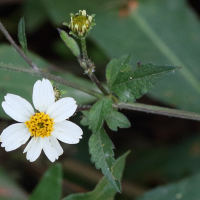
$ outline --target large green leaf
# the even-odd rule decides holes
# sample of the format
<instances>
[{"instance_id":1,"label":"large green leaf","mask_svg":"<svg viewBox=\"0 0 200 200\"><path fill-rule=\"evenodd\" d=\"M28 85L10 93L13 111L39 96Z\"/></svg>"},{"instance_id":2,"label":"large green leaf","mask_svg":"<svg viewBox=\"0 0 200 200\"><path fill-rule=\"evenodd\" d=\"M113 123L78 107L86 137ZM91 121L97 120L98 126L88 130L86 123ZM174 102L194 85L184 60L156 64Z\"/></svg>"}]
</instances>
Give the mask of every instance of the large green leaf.
<instances>
[{"instance_id":1,"label":"large green leaf","mask_svg":"<svg viewBox=\"0 0 200 200\"><path fill-rule=\"evenodd\" d=\"M104 175L115 188L119 193L121 190L121 186L119 180L116 179L113 174L113 166L115 162L115 159L113 158L114 154L113 150L114 146L113 144L107 135L104 129L102 127L99 132L92 134L92 135L89 140L89 150L91 155L91 159L93 163L94 162L97 169L101 169Z\"/></svg>"},{"instance_id":2,"label":"large green leaf","mask_svg":"<svg viewBox=\"0 0 200 200\"><path fill-rule=\"evenodd\" d=\"M155 84L167 76L174 73L175 69L178 69L178 67L170 66L156 66L152 64L142 65L138 64L138 66L136 70L128 70L130 69L130 65L128 65L130 59L129 56L123 56L118 59L111 60L107 67L107 72L106 74L108 82L110 89L110 91L115 93L121 100L125 102L128 101L134 101L139 98L144 94L148 92L151 88L152 89Z\"/></svg>"},{"instance_id":3,"label":"large green leaf","mask_svg":"<svg viewBox=\"0 0 200 200\"><path fill-rule=\"evenodd\" d=\"M106 177L103 177L96 187L93 191L87 193L75 194L69 195L69 196L64 198L63 200L113 200L115 193L116 195L116 190ZM113 167L113 174L119 179L121 179L123 170L124 170L125 164L125 160L129 152L128 152L124 154L117 159Z\"/></svg>"},{"instance_id":4,"label":"large green leaf","mask_svg":"<svg viewBox=\"0 0 200 200\"><path fill-rule=\"evenodd\" d=\"M4 96L8 93L16 94L26 99L30 102L32 102L32 92L34 83L39 79L41 79L41 77L34 76L30 74L16 72L9 70L4 70L0 69L0 102L4 101ZM30 68L30 67L12 47L7 45L0 45L0 66L12 65L21 67L25 67ZM66 90L65 96L70 96L76 99L78 104L84 104L93 101L95 98L87 94L69 87L63 85L59 85L59 89ZM61 76L62 78L70 80L77 83L82 84L91 88L95 87L91 82L82 78L79 78L66 72L58 72L54 71L53 73L58 76ZM49 63L45 61L37 56L29 52L29 54L32 59L37 66L47 71L48 69ZM3 109L0 109L0 117L9 118L4 112Z\"/></svg>"},{"instance_id":5,"label":"large green leaf","mask_svg":"<svg viewBox=\"0 0 200 200\"><path fill-rule=\"evenodd\" d=\"M186 175L192 175L200 172L200 136L196 135L189 139L172 146L166 147L162 147L150 148L146 147L145 149L135 149L136 155L137 155L136 162L131 163L131 165L127 166L127 176L137 181L148 180L157 175L160 174L160 177L165 177L165 179L172 181L178 180Z\"/></svg>"},{"instance_id":6,"label":"large green leaf","mask_svg":"<svg viewBox=\"0 0 200 200\"><path fill-rule=\"evenodd\" d=\"M0 167L0 199L3 200L27 200L28 198L27 194L20 188L4 170Z\"/></svg>"},{"instance_id":7,"label":"large green leaf","mask_svg":"<svg viewBox=\"0 0 200 200\"><path fill-rule=\"evenodd\" d=\"M112 105L113 101L109 98L105 97L96 102L92 107L89 112L89 116L88 116L90 124L89 128L90 127L94 133L98 132L101 127L102 126L104 121L108 116L112 109Z\"/></svg>"},{"instance_id":8,"label":"large green leaf","mask_svg":"<svg viewBox=\"0 0 200 200\"><path fill-rule=\"evenodd\" d=\"M166 186L159 187L148 192L144 195L143 196L136 199L137 200L174 200L178 199L185 200L198 200L200 196L200 189L199 191L200 185L200 174L198 174L191 177L177 183L168 185Z\"/></svg>"},{"instance_id":9,"label":"large green leaf","mask_svg":"<svg viewBox=\"0 0 200 200\"><path fill-rule=\"evenodd\" d=\"M31 196L30 195L30 200L42 200L46 199L51 200L60 200L61 196L62 184L62 169L61 165L57 163L58 164L55 164L48 169L39 183L36 187Z\"/></svg>"},{"instance_id":10,"label":"large green leaf","mask_svg":"<svg viewBox=\"0 0 200 200\"><path fill-rule=\"evenodd\" d=\"M118 0L98 0L88 1L76 0L76 4L73 0L64 1L66 0L42 0L51 20L56 26L60 26L65 21L70 20L66 13L77 12L82 8L86 9L88 13L96 13L96 26L91 30L90 37L111 57L119 56L125 53L131 53L133 63L140 61L143 63L153 62L157 65L163 65L165 64L177 66L181 66L182 70L173 77L161 82L151 94L164 102L176 105L180 108L192 111L200 112L199 102L200 96L200 85L198 75L200 72L199 64L200 60L199 54L200 50L200 28L199 21L187 4L187 0L164 0L160 1L156 0L141 0L137 1L131 14L127 8L127 15L123 17L120 14L121 5L129 7L126 2L119 4Z\"/></svg>"}]
</instances>

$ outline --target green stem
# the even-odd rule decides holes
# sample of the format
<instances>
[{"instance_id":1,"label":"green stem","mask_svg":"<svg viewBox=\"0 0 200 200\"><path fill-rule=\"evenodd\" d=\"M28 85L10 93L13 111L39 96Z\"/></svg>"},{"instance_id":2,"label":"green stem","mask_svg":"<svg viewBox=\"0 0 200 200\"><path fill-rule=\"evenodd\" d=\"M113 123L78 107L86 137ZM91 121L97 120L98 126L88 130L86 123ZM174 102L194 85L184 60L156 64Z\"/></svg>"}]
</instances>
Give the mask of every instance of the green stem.
<instances>
[{"instance_id":1,"label":"green stem","mask_svg":"<svg viewBox=\"0 0 200 200\"><path fill-rule=\"evenodd\" d=\"M137 103L119 103L115 106L121 109L125 109L139 111L150 113L163 115L171 117L175 117L180 118L194 120L200 121L200 114L196 113L190 112L174 109L167 108L156 106L148 105Z\"/></svg>"},{"instance_id":2,"label":"green stem","mask_svg":"<svg viewBox=\"0 0 200 200\"><path fill-rule=\"evenodd\" d=\"M84 62L87 62L89 59L87 54L86 41L83 37L81 40L81 44L83 57Z\"/></svg>"},{"instance_id":3,"label":"green stem","mask_svg":"<svg viewBox=\"0 0 200 200\"><path fill-rule=\"evenodd\" d=\"M9 69L15 71L29 73L31 74L40 76L57 82L73 88L79 90L97 98L101 98L105 96L104 95L91 89L76 83L64 79L59 76L56 76L52 74L38 70L23 68L13 67L9 65L1 64L0 63L0 68L5 69Z\"/></svg>"},{"instance_id":4,"label":"green stem","mask_svg":"<svg viewBox=\"0 0 200 200\"><path fill-rule=\"evenodd\" d=\"M93 71L95 67L94 63L89 60L87 52L86 44L86 40L83 38L82 37L81 42L83 58L81 61L79 58L79 62L81 65L86 71L91 80L93 81L103 94L107 96L108 95L110 94L107 91L100 82L97 78L93 72Z\"/></svg>"}]
</instances>

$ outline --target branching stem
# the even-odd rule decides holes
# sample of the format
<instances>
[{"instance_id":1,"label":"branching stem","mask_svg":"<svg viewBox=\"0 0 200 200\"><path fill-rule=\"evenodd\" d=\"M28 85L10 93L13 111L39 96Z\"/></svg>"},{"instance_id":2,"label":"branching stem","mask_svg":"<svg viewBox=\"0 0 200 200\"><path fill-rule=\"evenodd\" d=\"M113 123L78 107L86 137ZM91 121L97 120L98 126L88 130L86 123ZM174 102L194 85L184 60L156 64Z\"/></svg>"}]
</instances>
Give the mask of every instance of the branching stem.
<instances>
[{"instance_id":1,"label":"branching stem","mask_svg":"<svg viewBox=\"0 0 200 200\"><path fill-rule=\"evenodd\" d=\"M17 45L14 41L1 22L0 23L0 29L4 35L26 62L31 66L32 70L27 69L23 68L24 69L19 69L9 66L0 66L1 68L5 68L13 70L18 71L29 73L41 76L71 87L91 95L97 98L101 98L105 95L109 95L107 91L102 85L92 71L95 67L94 63L89 60L87 53L86 44L85 39L81 39L82 51L83 55L83 59L79 59L79 62L84 69L89 69L90 74L89 72L88 74L91 79L103 93L103 94L96 92L96 91L86 87L70 81L62 79L61 77L57 76L41 71L23 52ZM112 106L119 108L120 109L124 109L140 111L150 113L158 114L167 116L187 119L200 121L200 114L175 109L165 108L157 106L148 105L137 103L119 103L115 102L118 103ZM77 111L85 110L89 110L91 108L90 104L85 106L78 106Z\"/></svg>"}]
</instances>

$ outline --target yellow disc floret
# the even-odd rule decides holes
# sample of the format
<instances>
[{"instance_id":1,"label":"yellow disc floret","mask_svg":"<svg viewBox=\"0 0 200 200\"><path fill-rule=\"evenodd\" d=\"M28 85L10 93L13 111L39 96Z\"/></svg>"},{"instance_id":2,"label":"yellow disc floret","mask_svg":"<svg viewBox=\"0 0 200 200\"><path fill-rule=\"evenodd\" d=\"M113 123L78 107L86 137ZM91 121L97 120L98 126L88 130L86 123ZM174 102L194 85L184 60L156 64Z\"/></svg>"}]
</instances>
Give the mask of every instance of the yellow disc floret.
<instances>
[{"instance_id":1,"label":"yellow disc floret","mask_svg":"<svg viewBox=\"0 0 200 200\"><path fill-rule=\"evenodd\" d=\"M42 138L46 137L51 136L51 132L55 129L53 129L53 123L54 125L53 119L50 118L49 115L42 112L38 113L36 113L32 116L31 116L30 120L25 122L25 123L27 127L31 133L31 136L36 137L42 137Z\"/></svg>"},{"instance_id":2,"label":"yellow disc floret","mask_svg":"<svg viewBox=\"0 0 200 200\"><path fill-rule=\"evenodd\" d=\"M73 23L75 27L77 24L80 31L81 27L83 27L85 24L86 28L89 28L90 23L86 16L77 16L73 19Z\"/></svg>"}]
</instances>

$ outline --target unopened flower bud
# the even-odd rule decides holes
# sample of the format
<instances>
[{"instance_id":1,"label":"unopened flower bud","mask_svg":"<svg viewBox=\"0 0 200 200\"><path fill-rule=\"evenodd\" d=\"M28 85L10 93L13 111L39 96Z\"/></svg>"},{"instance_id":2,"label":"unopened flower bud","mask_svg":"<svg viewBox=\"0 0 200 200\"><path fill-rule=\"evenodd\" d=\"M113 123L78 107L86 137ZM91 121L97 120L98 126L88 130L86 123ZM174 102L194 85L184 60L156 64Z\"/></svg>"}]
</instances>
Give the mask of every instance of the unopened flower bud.
<instances>
[{"instance_id":1,"label":"unopened flower bud","mask_svg":"<svg viewBox=\"0 0 200 200\"><path fill-rule=\"evenodd\" d=\"M71 30L70 34L71 34L79 38L85 38L88 34L89 32L95 24L94 21L94 16L96 15L91 15L91 16L86 14L86 10L79 10L79 14L78 12L75 16L72 12L71 17L71 22L69 23L63 23L63 24L68 26Z\"/></svg>"}]
</instances>

